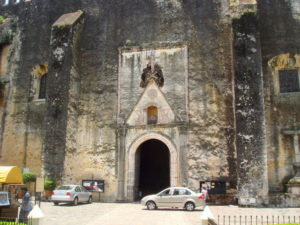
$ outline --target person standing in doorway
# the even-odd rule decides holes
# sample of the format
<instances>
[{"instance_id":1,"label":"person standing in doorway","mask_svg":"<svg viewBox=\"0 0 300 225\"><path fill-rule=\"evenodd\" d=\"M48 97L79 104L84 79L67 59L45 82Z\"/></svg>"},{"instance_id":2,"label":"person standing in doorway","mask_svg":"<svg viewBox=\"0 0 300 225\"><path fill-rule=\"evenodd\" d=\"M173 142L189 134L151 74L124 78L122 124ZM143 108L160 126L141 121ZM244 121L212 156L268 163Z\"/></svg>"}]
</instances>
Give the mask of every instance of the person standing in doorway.
<instances>
[{"instance_id":1,"label":"person standing in doorway","mask_svg":"<svg viewBox=\"0 0 300 225\"><path fill-rule=\"evenodd\" d=\"M19 218L19 222L22 222L26 224L28 223L28 215L31 209L30 197L31 197L29 192L28 191L27 187L22 187L21 190L20 196L22 199L22 201L20 211Z\"/></svg>"},{"instance_id":2,"label":"person standing in doorway","mask_svg":"<svg viewBox=\"0 0 300 225\"><path fill-rule=\"evenodd\" d=\"M209 199L208 191L207 190L205 186L203 187L202 188L201 193L202 193L205 200L208 199Z\"/></svg>"},{"instance_id":3,"label":"person standing in doorway","mask_svg":"<svg viewBox=\"0 0 300 225\"><path fill-rule=\"evenodd\" d=\"M206 200L209 199L208 191L207 190L205 186L203 186L201 192L204 199L204 208L206 205Z\"/></svg>"}]
</instances>

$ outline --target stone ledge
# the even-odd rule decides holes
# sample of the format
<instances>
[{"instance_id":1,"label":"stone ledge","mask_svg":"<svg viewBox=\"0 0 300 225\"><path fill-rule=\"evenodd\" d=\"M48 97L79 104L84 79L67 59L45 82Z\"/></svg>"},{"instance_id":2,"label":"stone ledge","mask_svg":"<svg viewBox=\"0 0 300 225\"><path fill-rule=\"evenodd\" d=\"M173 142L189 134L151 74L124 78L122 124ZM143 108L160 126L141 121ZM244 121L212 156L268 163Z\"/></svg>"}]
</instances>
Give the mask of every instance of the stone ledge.
<instances>
[{"instance_id":1,"label":"stone ledge","mask_svg":"<svg viewBox=\"0 0 300 225\"><path fill-rule=\"evenodd\" d=\"M80 18L83 14L83 13L80 9L79 11L72 13L64 14L57 20L56 21L53 25L53 27L70 26L74 25Z\"/></svg>"},{"instance_id":2,"label":"stone ledge","mask_svg":"<svg viewBox=\"0 0 300 225\"><path fill-rule=\"evenodd\" d=\"M300 207L300 194L286 193L270 193L269 198L269 207Z\"/></svg>"}]
</instances>

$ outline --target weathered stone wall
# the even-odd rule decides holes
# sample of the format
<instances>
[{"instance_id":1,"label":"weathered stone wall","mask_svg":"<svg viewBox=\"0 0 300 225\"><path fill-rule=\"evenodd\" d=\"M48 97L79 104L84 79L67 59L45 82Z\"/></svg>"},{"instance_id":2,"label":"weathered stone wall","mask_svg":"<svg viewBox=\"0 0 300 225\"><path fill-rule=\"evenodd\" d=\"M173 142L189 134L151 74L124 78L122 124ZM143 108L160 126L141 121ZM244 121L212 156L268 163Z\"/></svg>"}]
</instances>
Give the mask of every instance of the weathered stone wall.
<instances>
[{"instance_id":1,"label":"weathered stone wall","mask_svg":"<svg viewBox=\"0 0 300 225\"><path fill-rule=\"evenodd\" d=\"M23 166L24 160L23 154L18 155L15 153L20 152L24 153L24 143L19 145L15 145L16 141L16 137L12 134L17 131L17 126L22 124L16 124L13 119L11 114L13 113L13 105L11 101L15 83L10 75L18 69L18 66L13 66L13 64L19 60L20 37L19 31L12 29L13 25L16 29L17 23L17 18L10 18L6 17L4 21L0 26L1 33L0 36L1 45L6 45L9 51L7 55L6 65L3 65L1 59L1 77L2 81L1 88L1 106L0 110L1 114L1 140L1 148L0 152L1 156L1 164L6 165L14 164L19 166ZM24 134L21 128L19 134L21 133L22 138ZM1 49L1 57L3 57L3 49ZM11 33L11 36L9 37L8 33ZM2 73L3 70L6 74Z\"/></svg>"},{"instance_id":2,"label":"weathered stone wall","mask_svg":"<svg viewBox=\"0 0 300 225\"><path fill-rule=\"evenodd\" d=\"M27 60L22 58L21 53L24 49L24 34L21 29L22 23L18 17L11 17L11 15L6 14L2 14L5 20L0 29L3 31L1 35L1 44L7 44L9 47L6 69L6 74L2 74L2 78L5 84L4 87L5 89L1 97L3 101L1 108L1 158L0 160L2 165L15 165L21 168L30 168L31 172L40 173L41 171L41 151L43 135L42 127L43 115L44 111L43 102L29 102L28 90L31 71L28 71L28 77L20 71L27 65L22 64Z\"/></svg>"},{"instance_id":3,"label":"weathered stone wall","mask_svg":"<svg viewBox=\"0 0 300 225\"><path fill-rule=\"evenodd\" d=\"M294 135L283 134L286 129L291 131L299 129L298 121L296 116L299 106L299 93L280 93L279 84L279 70L298 70L299 74L300 59L299 54L289 54L281 54L272 58L268 63L268 75L267 79L270 79L271 83L268 90L273 92L273 95L266 98L273 101L271 104L266 106L268 113L266 117L270 122L268 125L268 133L270 136L269 142L268 140L270 154L271 154L275 157L269 158L269 181L271 186L270 189L273 192L280 192L285 191L285 185L294 173L293 168L293 164L296 158L295 153L295 147L293 141Z\"/></svg>"},{"instance_id":4,"label":"weathered stone wall","mask_svg":"<svg viewBox=\"0 0 300 225\"><path fill-rule=\"evenodd\" d=\"M31 1L29 2L9 5L0 7L0 15L6 19L13 16L15 22L7 29L11 33L10 54L8 62L7 79L10 82L6 84L6 89L4 97L6 99L2 109L1 130L2 139L1 148L1 164L6 165L16 165L21 168L28 168L33 172L40 174L42 166L41 157L44 135L44 127L43 127L45 108L45 100L37 101L33 100L31 95L32 83L32 74L35 67L42 64L48 64L50 35L50 26L59 16L49 10L49 5L42 1ZM61 9L59 5L56 10L56 13L61 14Z\"/></svg>"},{"instance_id":5,"label":"weathered stone wall","mask_svg":"<svg viewBox=\"0 0 300 225\"><path fill-rule=\"evenodd\" d=\"M300 52L299 35L299 3L294 0L268 0L258 1L257 7L255 0L223 1L210 0L206 1L188 0L103 1L91 0L87 1L69 0L40 1L33 0L0 8L0 14L6 18L13 15L15 21L11 26L12 34L6 79L10 81L5 85L4 100L1 110L1 164L13 164L40 173L42 165L41 158L46 159L49 176L60 176L65 183L81 183L81 179L105 179L106 189L102 199L108 201L114 201L118 193L118 177L120 180L120 160L125 160L125 150L128 144L121 136L125 137L124 126L118 118L118 99L119 51L125 47L141 49L160 49L169 46L187 46L187 68L177 67L181 63L165 68L175 79L166 80L165 92L167 99L177 115L183 119L184 123L177 127L164 127L165 135L173 137L180 154L180 184L186 185L197 191L200 180L218 180L227 181L229 188L236 189L237 181L237 162L244 160L256 160L251 155L258 153L260 163L255 170L262 168L263 173L254 175L261 181L266 172L263 162L265 158L263 137L245 145L236 132L235 128L245 134L245 128L256 136L263 133L263 104L265 103L266 143L268 158L270 190L284 190L283 184L293 172L290 164L283 161L293 159L293 148L290 144L291 138L280 134L282 128L291 128L295 122L299 124L299 94L278 95L274 87L274 76L277 72L268 63L272 58L282 54L296 54ZM55 70L50 60L51 50L50 46L51 26L60 16L78 10L83 10L85 19L82 32L69 53L73 56L72 63L64 75L68 77L67 82L61 77L55 82ZM256 6L258 11L258 25L261 41L261 50L257 41L253 49L257 52L246 52L243 69L234 68L242 73L234 80L233 69L234 59L238 65L240 58L233 58L233 48L237 54L241 46L232 46L233 34L237 34L237 26L232 33L232 17L240 17L245 10L256 11ZM59 120L55 119L55 107L47 111L45 101L35 101L32 97L32 70L39 65L49 65L50 81L49 88L63 87L64 91L58 97L67 98L66 103L62 104L64 116ZM256 130L246 125L239 107L244 103L240 97L244 96L239 90L239 83L245 87L245 82L251 84L251 90L248 94L253 100L247 108L250 114L252 108L260 113L249 118L260 123ZM128 97L128 105L120 109L120 115L125 120L143 90L137 86ZM266 183L256 186L251 184L248 190L253 190L253 196L264 196L266 192ZM139 70L134 72L127 82L130 90L130 81L138 85L144 63ZM56 125L57 130L64 132L55 134L61 142L58 146L50 125L43 122L46 115L46 121ZM262 64L264 87L264 103L259 95L262 89L258 72ZM127 132L131 140L143 130L134 133L134 129ZM246 36L244 42L250 44L246 51L251 50L251 36ZM187 84L180 73L188 71ZM251 67L251 76L245 74L247 66ZM249 157L244 147L251 147L252 151ZM185 84L188 88L188 93L183 93ZM259 149L254 149L253 143L258 143ZM45 143L45 154L41 155ZM261 51L262 61L258 61ZM235 149L237 145L239 160ZM240 169L239 177L244 174ZM246 183L252 183L243 177ZM245 169L246 177L250 175Z\"/></svg>"},{"instance_id":6,"label":"weathered stone wall","mask_svg":"<svg viewBox=\"0 0 300 225\"><path fill-rule=\"evenodd\" d=\"M258 9L262 48L262 66L264 77L264 85L266 129L268 157L268 168L269 188L271 192L281 192L286 190L285 185L294 174L292 164L295 160L294 152L293 139L292 135L283 135L281 130L286 129L293 130L299 128L300 117L298 112L300 107L300 93L278 93L278 69L298 69L300 65L295 65L296 61L293 57L300 52L299 34L300 36L299 1L287 0L289 1L280 1L278 0L272 1L267 0L258 2ZM294 64L288 63L292 60Z\"/></svg>"},{"instance_id":7,"label":"weathered stone wall","mask_svg":"<svg viewBox=\"0 0 300 225\"><path fill-rule=\"evenodd\" d=\"M80 37L83 24L82 11L63 15L52 25L51 40L51 50L49 68L49 74L47 78L46 114L45 121L45 138L44 142L45 146L43 152L43 161L45 176L60 179L63 175L64 167L65 151L67 135L67 131L68 111L71 110L73 105L70 105L69 100L70 79L72 68L75 70L74 76L76 76L76 69L77 65L74 61L74 55L77 52L76 45Z\"/></svg>"},{"instance_id":8,"label":"weathered stone wall","mask_svg":"<svg viewBox=\"0 0 300 225\"><path fill-rule=\"evenodd\" d=\"M234 42L234 59L235 81L236 138L238 162L238 184L239 204L244 205L256 205L267 204L268 187L267 178L267 153L265 147L265 127L264 112L263 85L261 69L261 54L260 39L257 19L255 13L246 13L239 19L233 20Z\"/></svg>"},{"instance_id":9,"label":"weathered stone wall","mask_svg":"<svg viewBox=\"0 0 300 225\"><path fill-rule=\"evenodd\" d=\"M213 1L200 1L189 4L185 4L186 12L189 12L194 31L189 44L189 92L190 122L187 133L187 165L186 172L188 175L188 181L187 185L195 189L199 188L199 181L204 180L214 180L228 181L228 188L236 188L236 158L234 146L234 130L232 76L232 61L231 30L226 12L230 11L227 4L219 4Z\"/></svg>"},{"instance_id":10,"label":"weathered stone wall","mask_svg":"<svg viewBox=\"0 0 300 225\"><path fill-rule=\"evenodd\" d=\"M71 73L69 94L71 98L68 105L67 134L65 145L57 152L66 152L63 178L64 182L80 183L83 178L107 179L106 183L111 191L105 194L103 198L111 201L116 194L117 148L116 132L118 73L118 48L125 46L147 46L156 48L169 43L185 43L188 48L189 94L188 102L190 122L182 132L180 145L186 151L182 153L186 160L186 171L181 171L182 176L186 176L185 184L196 190L199 188L199 180L212 178L230 181L231 186L235 188L236 174L234 143L234 125L232 97L232 74L231 33L228 15L222 13L228 11L229 4L220 4L214 1L108 1L75 1L69 0L61 2L33 1L15 6L10 6L4 10L20 16L20 30L24 31L22 42L24 47L20 54L24 60L19 77L18 83L24 87L18 87L21 96L26 96L30 89L30 71L38 64L49 64L51 24L64 13L74 12L81 8L85 14L85 24L77 49L80 59ZM184 109L186 103L179 102L176 106L176 101L170 97L170 102L179 109ZM176 81L181 82L180 77L168 82L176 88ZM42 128L43 122L34 121L34 124ZM186 100L185 96L178 93L178 99ZM24 117L23 121L25 128L29 125ZM23 99L26 107L29 102ZM53 72L49 65L49 74ZM45 109L35 110L41 113ZM65 118L60 123L66 123ZM44 157L50 157L47 153ZM26 116L29 111L25 110Z\"/></svg>"},{"instance_id":11,"label":"weathered stone wall","mask_svg":"<svg viewBox=\"0 0 300 225\"><path fill-rule=\"evenodd\" d=\"M188 42L189 56L189 66L192 77L189 81L191 109L190 114L193 118L192 129L188 151L189 165L188 185L195 189L199 189L199 179L210 178L212 169L214 178L226 179L229 175L231 180L234 184L235 172L235 164L227 162L234 159L234 154L232 132L232 106L230 40L230 28L225 25L221 29L208 25L213 23L209 18L213 15L217 17L218 4L209 3L187 2L186 3L166 1L162 2L149 1L125 2L105 2L101 3L91 2L83 8L86 14L85 26L80 44L81 62L78 71L80 75L80 89L77 120L78 128L77 138L71 140L82 140L84 144L66 144L75 150L73 156L67 159L69 167L65 169L67 180L73 179L76 183L86 176L108 179L107 183L112 188L112 192L104 195L104 199L112 199L117 188L113 188L114 183L117 153L115 137L115 128L117 108L118 48L125 45L134 46L144 46L144 43L158 47L160 42ZM191 169L192 164L200 162L197 157L205 155L206 149L211 149L206 157L200 157L203 164L199 164ZM222 162L216 169L213 162L208 168L206 162L212 159ZM211 101L200 87L207 83L205 91L211 91ZM199 115L198 105L202 106L203 112ZM198 15L202 16L202 25L198 21ZM226 52L226 56L220 56L219 52ZM210 38L216 39L213 46ZM208 84L215 87L213 92ZM208 14L207 9L214 14ZM221 42L217 41L219 34ZM203 121L200 125L197 120ZM211 127L216 127L212 132ZM213 112L208 114L209 109ZM224 64L226 69L224 74Z\"/></svg>"}]
</instances>

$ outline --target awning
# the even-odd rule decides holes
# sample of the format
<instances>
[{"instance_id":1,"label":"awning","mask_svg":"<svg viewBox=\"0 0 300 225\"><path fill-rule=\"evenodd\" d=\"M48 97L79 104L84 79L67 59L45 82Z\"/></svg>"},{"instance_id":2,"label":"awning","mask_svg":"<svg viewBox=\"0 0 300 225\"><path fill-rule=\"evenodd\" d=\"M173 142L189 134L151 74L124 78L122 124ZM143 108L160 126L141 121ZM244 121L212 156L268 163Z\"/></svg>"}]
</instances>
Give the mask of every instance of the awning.
<instances>
[{"instance_id":1,"label":"awning","mask_svg":"<svg viewBox=\"0 0 300 225\"><path fill-rule=\"evenodd\" d=\"M22 184L23 182L23 180L21 172L19 168L15 166L0 166L0 183L11 184Z\"/></svg>"}]
</instances>

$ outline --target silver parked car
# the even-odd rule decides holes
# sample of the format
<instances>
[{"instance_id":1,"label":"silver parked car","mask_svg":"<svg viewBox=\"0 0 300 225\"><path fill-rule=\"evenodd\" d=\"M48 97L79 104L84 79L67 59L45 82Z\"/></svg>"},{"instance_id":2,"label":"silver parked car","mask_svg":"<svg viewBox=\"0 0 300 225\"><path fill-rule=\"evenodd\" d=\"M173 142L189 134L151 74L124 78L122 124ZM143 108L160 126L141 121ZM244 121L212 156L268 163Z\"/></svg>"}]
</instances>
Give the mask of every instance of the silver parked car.
<instances>
[{"instance_id":1,"label":"silver parked car","mask_svg":"<svg viewBox=\"0 0 300 225\"><path fill-rule=\"evenodd\" d=\"M75 205L76 205L80 202L84 202L91 203L92 201L92 193L87 191L83 186L79 185L64 185L59 187L52 192L51 201L56 205L63 202L66 203L72 203Z\"/></svg>"},{"instance_id":2,"label":"silver parked car","mask_svg":"<svg viewBox=\"0 0 300 225\"><path fill-rule=\"evenodd\" d=\"M142 205L146 205L149 210L157 209L157 207L167 207L184 208L189 211L193 211L196 207L201 207L203 211L205 205L205 201L201 193L196 193L187 188L183 187L171 187L162 191L157 194L146 196L142 198L141 203Z\"/></svg>"}]
</instances>

